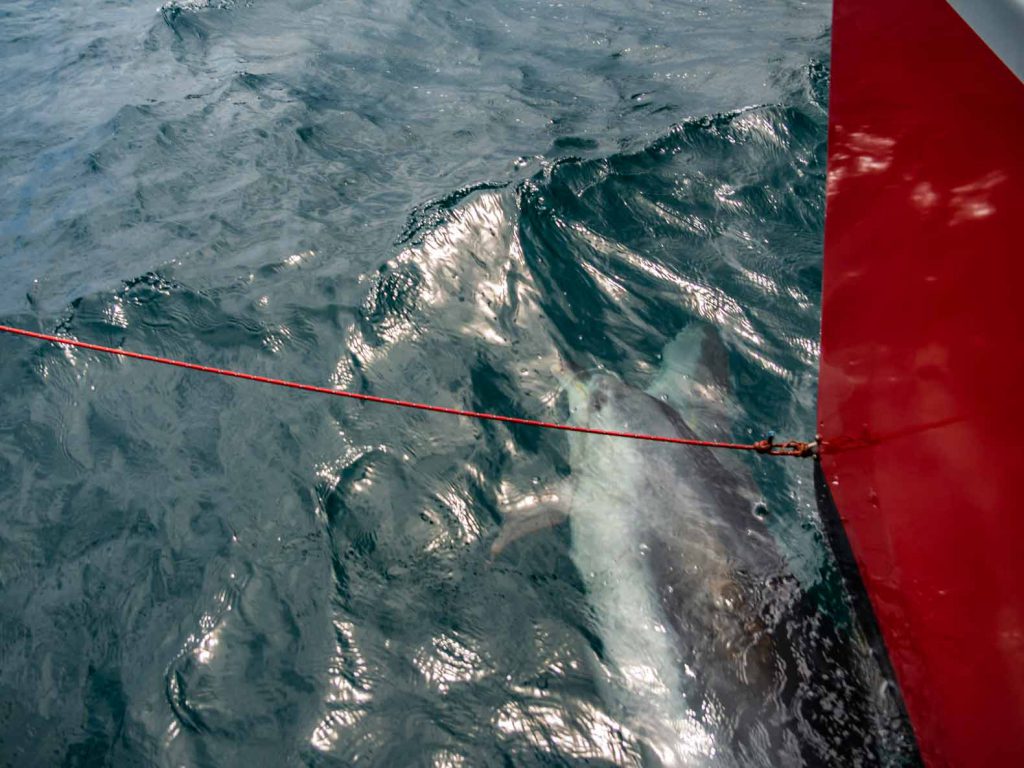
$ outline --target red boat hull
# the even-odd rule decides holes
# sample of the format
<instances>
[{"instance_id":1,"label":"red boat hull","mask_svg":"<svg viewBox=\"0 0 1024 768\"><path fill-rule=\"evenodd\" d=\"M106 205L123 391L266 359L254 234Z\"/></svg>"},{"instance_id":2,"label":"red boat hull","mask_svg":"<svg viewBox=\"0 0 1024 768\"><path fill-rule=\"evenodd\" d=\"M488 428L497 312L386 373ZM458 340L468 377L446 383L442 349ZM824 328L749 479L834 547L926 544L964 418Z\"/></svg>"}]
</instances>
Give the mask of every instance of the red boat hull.
<instances>
[{"instance_id":1,"label":"red boat hull","mask_svg":"<svg viewBox=\"0 0 1024 768\"><path fill-rule=\"evenodd\" d=\"M819 418L823 442L821 466L880 627L924 760L930 765L1024 765L1024 519L1020 481L1024 476L1024 245L1024 84L952 8L939 0L836 0L833 29Z\"/></svg>"}]
</instances>

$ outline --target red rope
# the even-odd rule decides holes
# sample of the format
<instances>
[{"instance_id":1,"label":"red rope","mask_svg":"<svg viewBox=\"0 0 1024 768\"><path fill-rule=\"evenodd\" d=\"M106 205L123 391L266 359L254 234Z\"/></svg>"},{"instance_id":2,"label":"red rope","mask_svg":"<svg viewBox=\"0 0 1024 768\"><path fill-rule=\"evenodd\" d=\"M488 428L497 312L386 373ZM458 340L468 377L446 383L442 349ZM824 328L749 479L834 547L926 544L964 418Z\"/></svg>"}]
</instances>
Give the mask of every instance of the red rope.
<instances>
[{"instance_id":1,"label":"red rope","mask_svg":"<svg viewBox=\"0 0 1024 768\"><path fill-rule=\"evenodd\" d=\"M135 352L7 326L0 325L1 332L112 355L293 389L330 395L363 401L483 420L495 421L525 426L612 437L685 445L756 452L770 455L793 456L812 456L815 451L815 444L792 441L776 445L771 438L749 444L708 441L583 427L413 402L346 391L262 376Z\"/></svg>"}]
</instances>

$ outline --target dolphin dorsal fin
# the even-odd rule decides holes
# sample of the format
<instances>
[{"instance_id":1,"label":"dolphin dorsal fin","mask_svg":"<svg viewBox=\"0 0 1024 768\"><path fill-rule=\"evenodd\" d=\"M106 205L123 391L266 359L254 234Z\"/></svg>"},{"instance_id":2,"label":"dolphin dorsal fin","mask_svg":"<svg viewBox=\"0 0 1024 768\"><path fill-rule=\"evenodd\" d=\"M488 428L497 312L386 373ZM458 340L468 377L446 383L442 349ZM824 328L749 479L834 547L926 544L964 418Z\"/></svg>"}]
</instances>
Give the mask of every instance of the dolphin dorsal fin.
<instances>
[{"instance_id":1,"label":"dolphin dorsal fin","mask_svg":"<svg viewBox=\"0 0 1024 768\"><path fill-rule=\"evenodd\" d=\"M694 322L684 328L663 348L660 379L671 379L676 382L682 379L688 380L695 385L716 387L727 393L732 390L728 350L718 330L714 327L702 322Z\"/></svg>"}]
</instances>

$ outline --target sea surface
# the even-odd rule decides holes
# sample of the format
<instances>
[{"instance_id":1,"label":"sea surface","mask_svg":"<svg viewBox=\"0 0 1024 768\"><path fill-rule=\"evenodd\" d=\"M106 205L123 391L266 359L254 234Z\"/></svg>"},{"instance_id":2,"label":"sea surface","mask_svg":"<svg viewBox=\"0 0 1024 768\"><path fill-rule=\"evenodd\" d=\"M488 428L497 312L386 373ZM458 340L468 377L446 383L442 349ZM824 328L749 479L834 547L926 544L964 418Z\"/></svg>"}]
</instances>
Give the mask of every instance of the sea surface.
<instances>
[{"instance_id":1,"label":"sea surface","mask_svg":"<svg viewBox=\"0 0 1024 768\"><path fill-rule=\"evenodd\" d=\"M566 418L552 360L605 369L639 388L659 373L665 346L697 323L714 328L726 347L737 412L707 436L739 440L814 435L823 226L830 3L818 0L376 1L146 2L7 0L0 13L0 322L132 350L366 393L541 419ZM559 525L490 554L509 505L572 474L564 435L318 396L4 337L0 339L0 766L597 766L658 764L621 723L596 684L602 664L584 582L570 557L571 528ZM767 521L796 578L853 637L858 634L816 511L809 462L745 456L739 462L764 497ZM907 741L882 715L868 764L908 760Z\"/></svg>"}]
</instances>

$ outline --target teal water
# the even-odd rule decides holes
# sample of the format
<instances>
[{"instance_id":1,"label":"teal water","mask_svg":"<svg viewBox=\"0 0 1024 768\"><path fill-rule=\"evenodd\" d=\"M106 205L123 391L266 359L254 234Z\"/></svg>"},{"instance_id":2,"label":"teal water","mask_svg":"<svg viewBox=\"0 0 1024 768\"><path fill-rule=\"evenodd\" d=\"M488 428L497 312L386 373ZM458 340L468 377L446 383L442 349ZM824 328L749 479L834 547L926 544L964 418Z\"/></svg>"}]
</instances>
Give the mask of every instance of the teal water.
<instances>
[{"instance_id":1,"label":"teal water","mask_svg":"<svg viewBox=\"0 0 1024 768\"><path fill-rule=\"evenodd\" d=\"M316 2L172 2L165 5L14 0L0 9L0 267L0 322L249 372L452 406L553 420L566 417L550 362L562 356L643 387L659 372L663 347L696 322L712 325L726 345L739 411L711 437L811 436L814 426L826 146L829 2ZM488 555L510 500L547 487L570 472L564 436L305 395L1 337L0 362L0 756L10 765L425 765L657 765L621 727L597 686L592 620L565 526L539 533L496 560ZM765 499L770 527L800 584L855 637L816 511L808 463L744 458ZM907 758L905 736L893 731L883 695L875 728L858 760L894 765Z\"/></svg>"}]
</instances>

